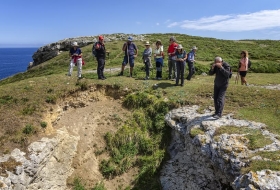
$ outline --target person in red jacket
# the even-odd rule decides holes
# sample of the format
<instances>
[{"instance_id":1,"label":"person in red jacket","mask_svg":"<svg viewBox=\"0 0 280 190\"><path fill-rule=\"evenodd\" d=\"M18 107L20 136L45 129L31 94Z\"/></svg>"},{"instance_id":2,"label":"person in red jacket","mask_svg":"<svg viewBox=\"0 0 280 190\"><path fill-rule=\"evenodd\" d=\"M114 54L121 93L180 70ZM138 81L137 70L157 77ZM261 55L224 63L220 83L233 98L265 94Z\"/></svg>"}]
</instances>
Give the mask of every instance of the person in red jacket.
<instances>
[{"instance_id":1,"label":"person in red jacket","mask_svg":"<svg viewBox=\"0 0 280 190\"><path fill-rule=\"evenodd\" d=\"M176 66L176 54L175 56L176 49L178 45L176 42L175 37L171 36L169 41L170 45L169 45L167 53L168 55L168 67L169 71L168 76L169 79L174 79L174 81L177 77ZM173 71L173 77L172 74L172 69Z\"/></svg>"},{"instance_id":2,"label":"person in red jacket","mask_svg":"<svg viewBox=\"0 0 280 190\"><path fill-rule=\"evenodd\" d=\"M103 36L99 36L98 41L99 42L95 43L95 46L94 46L96 53L96 58L98 65L97 64L97 69L98 79L104 80L107 78L104 75L105 60L106 56L106 50L104 42L104 38Z\"/></svg>"}]
</instances>

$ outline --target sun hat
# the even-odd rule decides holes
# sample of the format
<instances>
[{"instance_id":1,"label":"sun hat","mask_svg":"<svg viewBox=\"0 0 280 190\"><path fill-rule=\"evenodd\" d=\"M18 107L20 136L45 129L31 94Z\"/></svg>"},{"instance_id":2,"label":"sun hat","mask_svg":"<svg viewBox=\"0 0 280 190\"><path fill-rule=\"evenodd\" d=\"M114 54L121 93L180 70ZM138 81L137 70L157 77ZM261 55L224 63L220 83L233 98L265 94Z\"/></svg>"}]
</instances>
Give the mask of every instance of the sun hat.
<instances>
[{"instance_id":1,"label":"sun hat","mask_svg":"<svg viewBox=\"0 0 280 190\"><path fill-rule=\"evenodd\" d=\"M160 39L159 38L156 42L156 44L160 44L161 46L162 43Z\"/></svg>"},{"instance_id":2,"label":"sun hat","mask_svg":"<svg viewBox=\"0 0 280 190\"><path fill-rule=\"evenodd\" d=\"M78 46L78 43L77 42L73 42L72 46Z\"/></svg>"},{"instance_id":3,"label":"sun hat","mask_svg":"<svg viewBox=\"0 0 280 190\"><path fill-rule=\"evenodd\" d=\"M145 46L150 46L150 44L148 40L145 44Z\"/></svg>"},{"instance_id":4,"label":"sun hat","mask_svg":"<svg viewBox=\"0 0 280 190\"><path fill-rule=\"evenodd\" d=\"M133 41L133 37L131 36L129 36L128 39L128 41Z\"/></svg>"},{"instance_id":5,"label":"sun hat","mask_svg":"<svg viewBox=\"0 0 280 190\"><path fill-rule=\"evenodd\" d=\"M101 34L99 37L99 40L104 40L104 38Z\"/></svg>"},{"instance_id":6,"label":"sun hat","mask_svg":"<svg viewBox=\"0 0 280 190\"><path fill-rule=\"evenodd\" d=\"M183 47L180 43L177 48L178 49L183 49Z\"/></svg>"},{"instance_id":7,"label":"sun hat","mask_svg":"<svg viewBox=\"0 0 280 190\"><path fill-rule=\"evenodd\" d=\"M192 50L197 50L197 48L198 47L194 46L193 45Z\"/></svg>"}]
</instances>

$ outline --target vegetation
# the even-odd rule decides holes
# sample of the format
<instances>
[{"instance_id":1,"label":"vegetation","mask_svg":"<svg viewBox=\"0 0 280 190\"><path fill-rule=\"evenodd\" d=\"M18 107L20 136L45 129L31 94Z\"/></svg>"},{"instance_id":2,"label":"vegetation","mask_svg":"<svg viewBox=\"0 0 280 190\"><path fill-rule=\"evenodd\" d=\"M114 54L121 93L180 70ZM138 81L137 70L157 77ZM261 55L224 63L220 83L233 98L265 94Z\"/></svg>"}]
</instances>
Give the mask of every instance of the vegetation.
<instances>
[{"instance_id":1,"label":"vegetation","mask_svg":"<svg viewBox=\"0 0 280 190\"><path fill-rule=\"evenodd\" d=\"M232 41L198 37L179 34L147 34L146 39L152 43L161 38L166 51L170 35L174 35L180 44L188 51L195 44L198 48L196 62L197 71L195 77L183 87L174 87L174 81L164 80L159 81L155 80L143 81L145 75L144 66L140 56L136 57L134 73L135 78L119 77L116 72L106 72L107 80L102 81L97 79L96 73L89 72L96 68L96 62L91 55L91 45L82 48L86 64L83 68L84 79L79 81L74 77L66 77L69 62L68 52L64 52L58 56L25 72L0 81L0 154L8 151L5 147L9 145L13 147L24 148L31 139L35 140L36 134L44 132L44 128L49 127L43 122L45 111L53 111L55 105L71 94L78 96L80 91L87 90L93 87L105 87L105 93L109 93L109 89L114 89L114 97L126 96L122 104L132 112L132 116L120 128L116 133L108 133L105 137L107 144L106 150L100 150L101 153L107 151L111 158L102 160L100 167L104 177L112 178L125 172L134 167L139 167L134 189L159 189L160 185L158 178L160 167L168 156L166 150L170 137L170 128L164 124L164 115L171 109L184 105L199 105L201 110L213 105L212 95L214 76L204 76L199 74L208 71L209 67L215 56L220 56L226 61L230 63L235 72L241 50L248 50L252 63L252 67L247 77L248 82L254 86L248 87L235 84L232 77L226 96L226 102L224 114L231 113L238 119L245 119L265 123L270 132L280 135L280 91L266 89L259 86L274 84L280 84L280 57L279 53L280 43L276 41L264 40L254 40ZM107 49L111 52L105 68L113 68L120 67L123 57L121 49L123 42L115 41L106 43ZM261 134L246 127L236 129L232 127L233 132L239 135L239 131L246 133L249 140L251 149L255 149L269 143L265 141L261 145L261 140L266 140ZM270 161L253 161L248 169L255 171L260 169L267 168L279 169L274 160ZM136 41L140 54L144 48L144 42ZM79 179L75 184L75 189L84 189L83 185ZM193 129L190 134L194 136L203 132L198 129ZM163 78L167 78L167 59L163 71ZM116 112L112 114L115 120L121 123ZM156 76L153 69L151 78ZM102 185L96 189L103 189Z\"/></svg>"},{"instance_id":2,"label":"vegetation","mask_svg":"<svg viewBox=\"0 0 280 190\"><path fill-rule=\"evenodd\" d=\"M246 126L239 127L233 126L222 126L215 131L214 137L225 133L230 134L236 134L245 135L245 137L249 140L248 147L249 149L254 150L258 148L265 147L263 146L268 145L272 143L272 141L267 137L261 134L260 130L250 128Z\"/></svg>"},{"instance_id":3,"label":"vegetation","mask_svg":"<svg viewBox=\"0 0 280 190\"><path fill-rule=\"evenodd\" d=\"M139 167L140 169L134 189L140 189L142 188L149 189L153 186L153 189L159 189L160 185L156 177L157 176L162 162L167 156L166 150L170 133L170 129L164 122L164 116L169 109L170 105L161 98L156 97L151 91L149 92L143 91L145 92L138 92L134 94L129 94L125 99L123 104L128 108L130 108L133 112L132 116L124 126L119 129L117 133L113 134L108 133L105 137L107 144L107 149L110 153L111 157L109 160L102 160L100 167L101 171L105 177L110 178L123 173L135 166Z\"/></svg>"}]
</instances>

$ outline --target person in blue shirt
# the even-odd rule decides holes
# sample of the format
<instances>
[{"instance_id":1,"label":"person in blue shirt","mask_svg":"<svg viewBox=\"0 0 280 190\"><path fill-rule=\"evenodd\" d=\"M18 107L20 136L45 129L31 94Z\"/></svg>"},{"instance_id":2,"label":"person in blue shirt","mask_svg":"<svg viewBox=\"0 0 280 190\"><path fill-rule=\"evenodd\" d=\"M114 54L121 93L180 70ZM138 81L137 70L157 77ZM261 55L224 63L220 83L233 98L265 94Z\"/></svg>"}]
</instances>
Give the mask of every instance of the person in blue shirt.
<instances>
[{"instance_id":1,"label":"person in blue shirt","mask_svg":"<svg viewBox=\"0 0 280 190\"><path fill-rule=\"evenodd\" d=\"M73 42L72 47L69 52L70 59L71 59L69 67L68 76L71 76L72 75L73 67L76 66L77 66L78 70L77 71L77 75L78 79L81 79L82 77L82 52L80 48L79 49L78 44L77 42Z\"/></svg>"},{"instance_id":2,"label":"person in blue shirt","mask_svg":"<svg viewBox=\"0 0 280 190\"><path fill-rule=\"evenodd\" d=\"M127 42L123 44L122 50L123 50L125 54L122 65L121 71L119 75L122 76L126 65L129 63L130 67L130 77L132 77L133 70L134 64L134 60L136 56L137 58L138 51L137 46L132 42L133 40L134 39L130 36L129 35Z\"/></svg>"},{"instance_id":3,"label":"person in blue shirt","mask_svg":"<svg viewBox=\"0 0 280 190\"><path fill-rule=\"evenodd\" d=\"M190 52L189 51L187 60L189 73L186 79L189 80L191 80L191 78L195 72L195 68L194 65L195 61L195 57L197 49L197 48L195 45Z\"/></svg>"},{"instance_id":4,"label":"person in blue shirt","mask_svg":"<svg viewBox=\"0 0 280 190\"><path fill-rule=\"evenodd\" d=\"M186 62L187 56L185 49L184 51L183 48L181 44L179 44L176 49L175 55L176 57L176 68L177 72L176 79L176 84L174 85L178 86L179 84L179 79L181 79L181 86L184 86L184 75Z\"/></svg>"}]
</instances>

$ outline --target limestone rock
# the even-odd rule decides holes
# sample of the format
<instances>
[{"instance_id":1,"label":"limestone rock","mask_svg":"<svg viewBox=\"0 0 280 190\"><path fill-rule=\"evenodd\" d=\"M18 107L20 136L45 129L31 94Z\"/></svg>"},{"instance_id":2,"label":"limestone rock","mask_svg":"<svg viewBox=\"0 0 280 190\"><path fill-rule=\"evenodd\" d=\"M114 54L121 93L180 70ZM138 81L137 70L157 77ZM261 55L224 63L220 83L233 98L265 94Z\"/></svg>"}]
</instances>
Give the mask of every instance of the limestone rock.
<instances>
[{"instance_id":1,"label":"limestone rock","mask_svg":"<svg viewBox=\"0 0 280 190\"><path fill-rule=\"evenodd\" d=\"M165 116L165 120L169 126L173 129L172 136L172 141L169 147L169 151L171 158L162 168L160 179L164 190L177 189L191 190L196 189L207 189L211 190L226 189L262 189L280 189L280 171L265 171L250 172L244 175L241 174L241 168L246 167L251 158L249 156L258 151L271 151L280 150L279 141L275 136L265 129L265 125L261 123L233 119L231 115L223 116L220 120L215 120L211 115L211 111L205 110L204 114L197 113L198 106L184 107L171 111ZM248 147L248 139L242 134L222 134L216 137L214 132L222 126L226 126L247 127L252 129L259 130L270 139L273 143L257 150L250 150ZM190 134L192 129L197 129L203 132L194 137Z\"/></svg>"}]
</instances>

